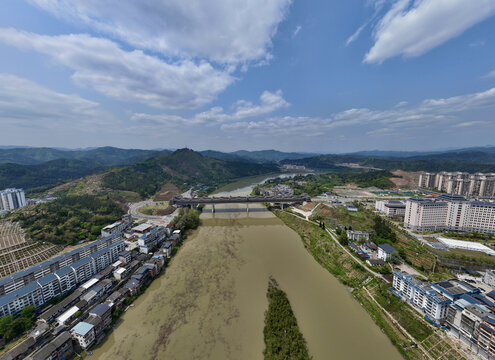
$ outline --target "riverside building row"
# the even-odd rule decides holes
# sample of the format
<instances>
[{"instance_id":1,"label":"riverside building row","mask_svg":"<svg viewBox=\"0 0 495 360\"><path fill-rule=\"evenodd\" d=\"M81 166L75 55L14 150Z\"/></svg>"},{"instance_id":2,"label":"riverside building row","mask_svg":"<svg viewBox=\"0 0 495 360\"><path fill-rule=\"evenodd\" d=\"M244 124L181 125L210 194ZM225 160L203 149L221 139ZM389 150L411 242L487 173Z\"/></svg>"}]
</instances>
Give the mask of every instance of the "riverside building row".
<instances>
[{"instance_id":1,"label":"riverside building row","mask_svg":"<svg viewBox=\"0 0 495 360\"><path fill-rule=\"evenodd\" d=\"M404 220L404 226L416 231L435 231L439 230L456 231L466 231L484 233L495 233L495 203L478 201L469 201L465 198L459 195L453 194L443 194L434 199L411 198L406 201L406 206Z\"/></svg>"},{"instance_id":2,"label":"riverside building row","mask_svg":"<svg viewBox=\"0 0 495 360\"><path fill-rule=\"evenodd\" d=\"M60 359L70 358L73 354L93 347L102 341L111 325L120 315L134 298L140 294L144 286L149 283L162 272L167 261L172 255L172 250L181 240L180 231L172 232L174 227L167 227L169 236L154 245L155 253L140 254L136 251L127 251L119 256L120 260L108 266L81 285L56 305L50 306L38 317L38 327L28 335L27 339L22 342L0 357L0 360L15 360L26 359L33 360ZM121 276L109 277L112 272L118 272Z\"/></svg>"},{"instance_id":3,"label":"riverside building row","mask_svg":"<svg viewBox=\"0 0 495 360\"><path fill-rule=\"evenodd\" d=\"M125 242L119 237L112 237L99 240L91 244L62 255L4 278L0 279L0 317L7 315L14 315L18 313L24 308L32 305L39 308L51 299L62 295L75 288L119 259L119 254L125 251Z\"/></svg>"},{"instance_id":4,"label":"riverside building row","mask_svg":"<svg viewBox=\"0 0 495 360\"><path fill-rule=\"evenodd\" d=\"M7 211L26 206L26 201L24 191L21 189L10 188L0 191L0 211Z\"/></svg>"},{"instance_id":5,"label":"riverside building row","mask_svg":"<svg viewBox=\"0 0 495 360\"><path fill-rule=\"evenodd\" d=\"M405 272L394 272L393 285L393 292L419 310L430 320L449 329L451 333L464 341L477 353L487 359L493 359L495 355L495 291L484 293L479 289L461 281L453 280L432 283L424 282Z\"/></svg>"},{"instance_id":6,"label":"riverside building row","mask_svg":"<svg viewBox=\"0 0 495 360\"><path fill-rule=\"evenodd\" d=\"M424 173L420 175L418 184L420 188L429 189L433 189L445 192L469 197L486 198L495 198L495 173L479 173L471 174L464 172L441 172L439 173Z\"/></svg>"}]
</instances>

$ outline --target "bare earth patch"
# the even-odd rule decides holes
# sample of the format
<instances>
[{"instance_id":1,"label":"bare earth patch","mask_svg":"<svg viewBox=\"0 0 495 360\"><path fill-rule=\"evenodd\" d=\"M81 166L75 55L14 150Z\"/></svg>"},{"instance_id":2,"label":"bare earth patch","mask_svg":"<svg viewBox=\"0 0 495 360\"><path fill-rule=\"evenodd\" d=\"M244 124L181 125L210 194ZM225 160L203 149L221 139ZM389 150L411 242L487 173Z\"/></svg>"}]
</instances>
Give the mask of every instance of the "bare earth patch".
<instances>
[{"instance_id":1,"label":"bare earth patch","mask_svg":"<svg viewBox=\"0 0 495 360\"><path fill-rule=\"evenodd\" d=\"M417 186L419 179L419 175L423 172L408 172L401 170L397 170L392 172L392 174L396 175L398 177L393 177L389 179L399 188L413 188Z\"/></svg>"}]
</instances>

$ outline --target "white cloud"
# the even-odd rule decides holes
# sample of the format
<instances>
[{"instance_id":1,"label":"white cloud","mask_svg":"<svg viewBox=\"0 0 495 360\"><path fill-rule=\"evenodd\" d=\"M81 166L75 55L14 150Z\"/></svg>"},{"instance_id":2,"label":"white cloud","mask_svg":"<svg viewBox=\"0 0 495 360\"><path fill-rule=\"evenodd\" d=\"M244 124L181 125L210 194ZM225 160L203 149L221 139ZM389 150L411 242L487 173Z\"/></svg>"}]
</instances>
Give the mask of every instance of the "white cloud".
<instances>
[{"instance_id":1,"label":"white cloud","mask_svg":"<svg viewBox=\"0 0 495 360\"><path fill-rule=\"evenodd\" d=\"M469 43L469 46L471 47L478 48L476 47L481 47L485 46L485 43L487 43L483 40L480 40L476 41Z\"/></svg>"},{"instance_id":2,"label":"white cloud","mask_svg":"<svg viewBox=\"0 0 495 360\"><path fill-rule=\"evenodd\" d=\"M193 108L210 102L234 80L230 74L224 71L218 71L206 62L195 63L188 60L169 64L156 57L146 55L141 50L124 51L115 43L107 39L97 38L82 34L73 35L46 36L10 29L0 29L0 42L21 48L32 49L50 56L57 62L74 70L72 78L77 84L89 87L108 96L121 100L139 102L153 107L173 109L186 108Z\"/></svg>"},{"instance_id":3,"label":"white cloud","mask_svg":"<svg viewBox=\"0 0 495 360\"><path fill-rule=\"evenodd\" d=\"M274 93L265 90L260 97L260 104L256 105L250 102L242 100L238 101L234 104L232 113L225 113L223 107L214 107L204 112L198 113L191 117L185 117L167 114L153 114L137 113L133 114L131 118L133 121L149 125L174 127L179 126L187 126L203 124L212 125L240 120L259 116L270 113L283 108L286 108L291 105L283 98L282 90L279 90Z\"/></svg>"},{"instance_id":4,"label":"white cloud","mask_svg":"<svg viewBox=\"0 0 495 360\"><path fill-rule=\"evenodd\" d=\"M495 14L495 0L397 0L376 26L374 34L374 44L364 58L364 62L371 63L380 63L389 58L401 55L408 57L419 56L453 38L459 35L472 26Z\"/></svg>"},{"instance_id":5,"label":"white cloud","mask_svg":"<svg viewBox=\"0 0 495 360\"><path fill-rule=\"evenodd\" d=\"M301 31L302 27L301 25L298 25L293 32L292 36L293 38L297 36L300 31Z\"/></svg>"},{"instance_id":6,"label":"white cloud","mask_svg":"<svg viewBox=\"0 0 495 360\"><path fill-rule=\"evenodd\" d=\"M483 76L485 78L495 78L495 70L492 71Z\"/></svg>"},{"instance_id":7,"label":"white cloud","mask_svg":"<svg viewBox=\"0 0 495 360\"><path fill-rule=\"evenodd\" d=\"M364 29L368 24L370 22L366 22L358 28L346 41L346 46L350 45L353 42L358 39L359 36Z\"/></svg>"},{"instance_id":8,"label":"white cloud","mask_svg":"<svg viewBox=\"0 0 495 360\"><path fill-rule=\"evenodd\" d=\"M484 121L466 121L468 122L463 122L455 125L452 127L457 128L463 128L475 126L484 125L487 123Z\"/></svg>"},{"instance_id":9,"label":"white cloud","mask_svg":"<svg viewBox=\"0 0 495 360\"><path fill-rule=\"evenodd\" d=\"M170 56L186 56L207 58L220 63L232 63L259 60L267 57L273 36L276 32L278 24L283 20L291 0L240 0L236 1L228 0L146 0L108 0L104 1L94 0L29 0L39 7L63 18L82 22L105 33L116 37L138 48L157 51Z\"/></svg>"},{"instance_id":10,"label":"white cloud","mask_svg":"<svg viewBox=\"0 0 495 360\"><path fill-rule=\"evenodd\" d=\"M401 137L410 130L422 130L430 128L447 126L456 127L465 127L480 123L479 120L466 122L465 115L477 110L495 107L495 87L487 91L442 99L428 99L416 105L408 105L403 102L386 110L373 110L365 108L351 109L334 114L328 117L297 117L291 116L267 118L262 121L240 121L221 125L221 129L228 133L235 132L267 137L286 136L314 136L322 133L330 137L335 129L350 127L358 138L365 130L369 135L383 135L401 131Z\"/></svg>"},{"instance_id":11,"label":"white cloud","mask_svg":"<svg viewBox=\"0 0 495 360\"><path fill-rule=\"evenodd\" d=\"M110 115L104 113L99 107L98 103L84 99L76 95L69 95L56 92L35 83L31 81L8 74L0 74L0 124L21 127L45 127L53 129L58 126L70 125L75 128L84 125L100 123Z\"/></svg>"}]
</instances>

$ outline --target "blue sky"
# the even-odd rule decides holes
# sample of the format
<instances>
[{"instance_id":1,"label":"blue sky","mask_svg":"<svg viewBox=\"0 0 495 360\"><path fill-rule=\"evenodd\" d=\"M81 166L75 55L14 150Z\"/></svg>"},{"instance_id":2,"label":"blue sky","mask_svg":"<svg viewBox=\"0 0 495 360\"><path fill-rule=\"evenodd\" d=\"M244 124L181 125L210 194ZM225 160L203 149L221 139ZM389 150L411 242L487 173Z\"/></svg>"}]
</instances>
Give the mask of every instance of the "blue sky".
<instances>
[{"instance_id":1,"label":"blue sky","mask_svg":"<svg viewBox=\"0 0 495 360\"><path fill-rule=\"evenodd\" d=\"M362 150L430 150L495 144L495 0L350 0L345 1L261 0L147 0L3 0L0 4L0 144L67 147L114 146L129 148L175 148L187 146L199 150L277 149L288 151L326 152L348 152Z\"/></svg>"}]
</instances>

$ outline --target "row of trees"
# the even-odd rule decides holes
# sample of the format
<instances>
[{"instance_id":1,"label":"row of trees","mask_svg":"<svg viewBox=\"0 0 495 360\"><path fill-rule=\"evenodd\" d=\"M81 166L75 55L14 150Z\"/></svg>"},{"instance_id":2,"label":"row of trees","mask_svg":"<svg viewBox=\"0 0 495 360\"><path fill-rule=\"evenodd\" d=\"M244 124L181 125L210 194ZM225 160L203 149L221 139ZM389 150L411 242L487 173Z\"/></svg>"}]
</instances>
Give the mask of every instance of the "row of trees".
<instances>
[{"instance_id":1,"label":"row of trees","mask_svg":"<svg viewBox=\"0 0 495 360\"><path fill-rule=\"evenodd\" d=\"M5 316L0 319L0 338L3 338L8 341L12 340L18 337L32 327L36 320L36 315L34 306L28 306L22 310L21 315L17 317L10 315Z\"/></svg>"}]
</instances>

